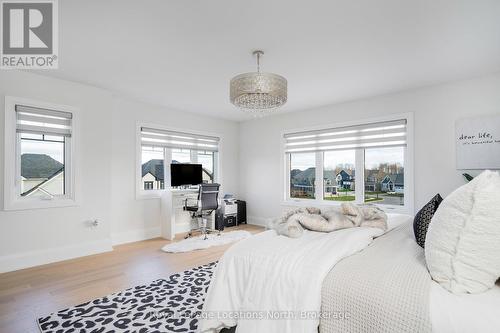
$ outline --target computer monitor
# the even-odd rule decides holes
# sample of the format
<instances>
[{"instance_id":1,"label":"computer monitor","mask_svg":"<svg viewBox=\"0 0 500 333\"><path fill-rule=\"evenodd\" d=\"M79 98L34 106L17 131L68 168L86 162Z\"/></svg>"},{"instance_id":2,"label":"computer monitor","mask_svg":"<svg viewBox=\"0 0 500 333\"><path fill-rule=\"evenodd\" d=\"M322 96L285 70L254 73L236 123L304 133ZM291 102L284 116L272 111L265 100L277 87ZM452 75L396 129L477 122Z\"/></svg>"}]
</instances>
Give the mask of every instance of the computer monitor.
<instances>
[{"instance_id":1,"label":"computer monitor","mask_svg":"<svg viewBox=\"0 0 500 333\"><path fill-rule=\"evenodd\" d=\"M198 185L202 183L202 164L192 164L172 163L170 167L171 173L171 186L175 187L176 186L194 185Z\"/></svg>"}]
</instances>

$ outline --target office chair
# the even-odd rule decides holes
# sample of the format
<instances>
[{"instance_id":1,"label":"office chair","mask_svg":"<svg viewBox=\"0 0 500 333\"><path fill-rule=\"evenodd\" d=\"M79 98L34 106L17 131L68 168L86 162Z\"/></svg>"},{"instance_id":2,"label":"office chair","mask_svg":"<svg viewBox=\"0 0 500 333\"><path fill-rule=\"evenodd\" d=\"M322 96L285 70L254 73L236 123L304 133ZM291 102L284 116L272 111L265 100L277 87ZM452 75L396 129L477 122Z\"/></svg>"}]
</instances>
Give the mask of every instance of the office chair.
<instances>
[{"instance_id":1,"label":"office chair","mask_svg":"<svg viewBox=\"0 0 500 333\"><path fill-rule=\"evenodd\" d=\"M197 228L191 228L185 238L188 238L192 236L193 232L200 231L203 236L204 234L204 239L207 239L207 234L216 231L207 227L207 220L206 216L211 215L213 211L217 210L219 206L219 202L218 197L220 184L212 183L214 184L208 184L204 183L199 185L199 189L197 201L196 205L188 205L188 199L185 200L184 210L189 211L193 220L196 219L197 223ZM220 231L218 231L218 235L220 235Z\"/></svg>"}]
</instances>

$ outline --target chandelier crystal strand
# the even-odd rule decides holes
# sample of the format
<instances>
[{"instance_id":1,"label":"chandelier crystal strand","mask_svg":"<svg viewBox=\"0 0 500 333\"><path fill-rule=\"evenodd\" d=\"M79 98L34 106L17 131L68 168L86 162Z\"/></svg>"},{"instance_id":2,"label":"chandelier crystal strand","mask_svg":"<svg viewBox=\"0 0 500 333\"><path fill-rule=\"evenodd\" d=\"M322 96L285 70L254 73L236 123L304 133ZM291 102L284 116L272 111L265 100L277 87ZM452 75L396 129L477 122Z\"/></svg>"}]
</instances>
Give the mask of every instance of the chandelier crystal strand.
<instances>
[{"instance_id":1,"label":"chandelier crystal strand","mask_svg":"<svg viewBox=\"0 0 500 333\"><path fill-rule=\"evenodd\" d=\"M287 80L282 76L272 73L260 72L260 57L264 54L260 50L252 52L257 58L257 72L246 73L235 76L230 83L230 99L231 103L240 108L253 114L262 116L270 113L270 110L281 106L287 102Z\"/></svg>"}]
</instances>

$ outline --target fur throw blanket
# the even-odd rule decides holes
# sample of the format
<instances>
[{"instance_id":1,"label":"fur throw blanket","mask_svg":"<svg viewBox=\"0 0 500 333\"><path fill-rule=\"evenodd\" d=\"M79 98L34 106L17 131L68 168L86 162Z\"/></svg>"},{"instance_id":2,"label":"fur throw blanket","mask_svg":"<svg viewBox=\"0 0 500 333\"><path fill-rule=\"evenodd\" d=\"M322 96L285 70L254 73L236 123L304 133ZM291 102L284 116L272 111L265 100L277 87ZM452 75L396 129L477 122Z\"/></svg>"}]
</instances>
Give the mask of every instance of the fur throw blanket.
<instances>
[{"instance_id":1,"label":"fur throw blanket","mask_svg":"<svg viewBox=\"0 0 500 333\"><path fill-rule=\"evenodd\" d=\"M305 229L320 232L330 232L342 229L356 227L376 227L387 231L387 216L384 211L375 206L367 205L356 205L349 203L342 203L340 208L332 208L323 212L318 208L311 207L295 209L285 213L282 217L274 220L270 223L269 228L276 230L278 234L294 238L300 237Z\"/></svg>"}]
</instances>

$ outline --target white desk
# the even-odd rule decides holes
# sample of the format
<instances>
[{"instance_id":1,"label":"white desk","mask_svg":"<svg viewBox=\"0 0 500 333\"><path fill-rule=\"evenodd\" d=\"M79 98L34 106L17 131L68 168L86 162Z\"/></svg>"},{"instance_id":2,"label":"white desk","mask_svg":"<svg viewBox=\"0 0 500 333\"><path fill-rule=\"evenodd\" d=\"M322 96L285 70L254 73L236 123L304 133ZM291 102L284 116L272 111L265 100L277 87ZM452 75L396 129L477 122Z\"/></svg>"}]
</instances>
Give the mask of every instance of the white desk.
<instances>
[{"instance_id":1,"label":"white desk","mask_svg":"<svg viewBox=\"0 0 500 333\"><path fill-rule=\"evenodd\" d=\"M171 189L165 191L161 198L161 234L163 238L173 240L176 234L184 233L190 230L192 220L189 212L183 210L185 200L188 199L196 200L198 195L198 189ZM214 229L214 212L211 216L207 217L207 227Z\"/></svg>"}]
</instances>

